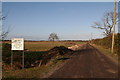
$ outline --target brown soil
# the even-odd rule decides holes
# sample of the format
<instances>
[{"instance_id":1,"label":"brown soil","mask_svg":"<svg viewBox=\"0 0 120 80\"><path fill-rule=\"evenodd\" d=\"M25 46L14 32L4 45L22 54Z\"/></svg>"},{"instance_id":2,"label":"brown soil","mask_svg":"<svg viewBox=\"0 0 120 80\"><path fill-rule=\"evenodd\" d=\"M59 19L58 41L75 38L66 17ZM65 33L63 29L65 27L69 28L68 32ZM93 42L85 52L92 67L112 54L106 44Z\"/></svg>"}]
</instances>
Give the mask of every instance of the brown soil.
<instances>
[{"instance_id":1,"label":"brown soil","mask_svg":"<svg viewBox=\"0 0 120 80\"><path fill-rule=\"evenodd\" d=\"M48 52L49 53L45 55L42 61L42 64L46 64L48 61L51 61L49 60L56 56L61 55L68 55L72 54L73 51L63 46L58 46L60 47L55 47L49 50Z\"/></svg>"}]
</instances>

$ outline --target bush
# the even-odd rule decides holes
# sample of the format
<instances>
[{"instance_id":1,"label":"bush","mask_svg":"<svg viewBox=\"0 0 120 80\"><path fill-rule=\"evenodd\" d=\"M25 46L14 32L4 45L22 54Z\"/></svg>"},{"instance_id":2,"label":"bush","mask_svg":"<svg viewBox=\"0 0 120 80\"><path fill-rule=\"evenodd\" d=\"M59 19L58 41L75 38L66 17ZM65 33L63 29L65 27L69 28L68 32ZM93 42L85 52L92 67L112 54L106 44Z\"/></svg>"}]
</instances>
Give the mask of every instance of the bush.
<instances>
[{"instance_id":1,"label":"bush","mask_svg":"<svg viewBox=\"0 0 120 80\"><path fill-rule=\"evenodd\" d=\"M4 58L5 57L9 57L11 54L11 44L6 43L2 43L2 57Z\"/></svg>"}]
</instances>

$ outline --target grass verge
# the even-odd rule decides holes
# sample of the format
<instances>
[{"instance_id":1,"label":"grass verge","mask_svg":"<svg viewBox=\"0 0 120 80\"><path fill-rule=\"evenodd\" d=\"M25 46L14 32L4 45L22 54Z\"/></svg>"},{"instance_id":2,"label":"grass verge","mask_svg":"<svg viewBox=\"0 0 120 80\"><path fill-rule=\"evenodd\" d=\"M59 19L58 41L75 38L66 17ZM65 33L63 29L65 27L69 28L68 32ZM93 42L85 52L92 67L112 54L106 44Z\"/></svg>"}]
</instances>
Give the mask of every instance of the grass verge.
<instances>
[{"instance_id":1,"label":"grass verge","mask_svg":"<svg viewBox=\"0 0 120 80\"><path fill-rule=\"evenodd\" d=\"M111 56L114 60L118 61L118 55L117 54L111 53L111 49L109 48L104 48L103 46L92 44L92 46L93 46L103 53L104 53L109 56Z\"/></svg>"},{"instance_id":2,"label":"grass verge","mask_svg":"<svg viewBox=\"0 0 120 80\"><path fill-rule=\"evenodd\" d=\"M68 58L68 56L56 56L56 57L50 60L49 63L48 63L45 65L43 65L39 67L29 68L29 69L15 70L11 71L3 72L3 76L2 74L3 79L10 78L10 79L13 78L44 78L44 76L45 76L55 69L57 67L55 66L60 67L58 66L64 62L64 59L62 58Z\"/></svg>"}]
</instances>

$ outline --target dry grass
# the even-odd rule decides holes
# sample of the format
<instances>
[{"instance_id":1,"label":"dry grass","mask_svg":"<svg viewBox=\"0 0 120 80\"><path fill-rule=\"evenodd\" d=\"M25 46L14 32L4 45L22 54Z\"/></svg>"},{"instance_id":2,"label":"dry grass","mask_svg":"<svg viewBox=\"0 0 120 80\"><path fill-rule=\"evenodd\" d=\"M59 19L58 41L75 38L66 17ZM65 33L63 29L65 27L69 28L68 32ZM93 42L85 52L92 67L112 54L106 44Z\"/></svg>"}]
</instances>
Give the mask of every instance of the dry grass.
<instances>
[{"instance_id":1,"label":"dry grass","mask_svg":"<svg viewBox=\"0 0 120 80\"><path fill-rule=\"evenodd\" d=\"M95 47L103 53L104 53L109 56L111 56L114 60L118 60L118 55L114 54L111 53L111 49L109 48L103 48L103 46L95 45L96 44L92 45Z\"/></svg>"},{"instance_id":2,"label":"dry grass","mask_svg":"<svg viewBox=\"0 0 120 80\"><path fill-rule=\"evenodd\" d=\"M46 51L56 46L63 46L68 47L72 46L76 44L80 44L84 42L47 42L43 41L45 42L25 42L25 49L27 49L29 51Z\"/></svg>"},{"instance_id":3,"label":"dry grass","mask_svg":"<svg viewBox=\"0 0 120 80\"><path fill-rule=\"evenodd\" d=\"M63 61L59 60L61 61L58 61L57 63L53 63L53 62L55 62L57 61L52 61L52 62L52 63L52 64L45 66L47 65L44 65L40 67L28 68L30 69L17 70L5 72L3 72L3 78L43 78L43 76L47 74L59 64L63 63ZM25 49L27 49L29 51L45 51L50 49L56 46L63 46L68 47L79 44L83 44L86 42L70 42L72 41L68 42L52 42L42 41L44 42L38 41L40 42L25 42ZM32 57L34 56L30 55L28 56L32 56ZM11 42L6 42L9 43Z\"/></svg>"},{"instance_id":4,"label":"dry grass","mask_svg":"<svg viewBox=\"0 0 120 80\"><path fill-rule=\"evenodd\" d=\"M52 69L53 71L54 67L55 69L57 65L58 66L62 63L64 62L60 60L61 61L57 61L57 63L56 63L51 60L47 65L43 65L39 67L29 68L29 69L15 70L11 71L3 72L3 76L2 74L3 79L8 78L10 78L12 80L12 78L45 78L43 77L49 74L49 71L50 73ZM55 58L54 60L56 60Z\"/></svg>"},{"instance_id":5,"label":"dry grass","mask_svg":"<svg viewBox=\"0 0 120 80\"><path fill-rule=\"evenodd\" d=\"M82 44L86 42L74 41L76 42L72 41L68 42L70 41L54 41L56 42L48 41L25 41L25 49L27 49L29 51L46 51L56 46L63 46L68 47L78 44ZM2 43L9 43L10 45L11 41L5 41Z\"/></svg>"}]
</instances>

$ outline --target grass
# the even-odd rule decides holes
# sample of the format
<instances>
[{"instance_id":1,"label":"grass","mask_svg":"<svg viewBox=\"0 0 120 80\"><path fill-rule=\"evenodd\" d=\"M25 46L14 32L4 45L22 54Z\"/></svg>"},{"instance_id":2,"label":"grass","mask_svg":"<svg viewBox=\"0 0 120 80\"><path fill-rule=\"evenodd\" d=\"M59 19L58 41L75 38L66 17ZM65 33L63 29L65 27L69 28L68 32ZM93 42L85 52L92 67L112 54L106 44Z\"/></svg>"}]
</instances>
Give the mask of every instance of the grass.
<instances>
[{"instance_id":1,"label":"grass","mask_svg":"<svg viewBox=\"0 0 120 80\"><path fill-rule=\"evenodd\" d=\"M41 66L41 67L29 68L30 69L17 70L13 71L3 72L3 78L41 78L39 77L44 76L42 75L46 73L46 69L49 70L47 69L51 67Z\"/></svg>"},{"instance_id":2,"label":"grass","mask_svg":"<svg viewBox=\"0 0 120 80\"><path fill-rule=\"evenodd\" d=\"M16 70L3 72L3 78L43 78L50 72L55 68L57 67L62 63L63 63L64 60L58 60L58 57L60 58L60 56L58 56L56 57L55 58L50 60L50 61L47 65L43 65L39 67L30 68L28 69ZM64 56L61 57L62 59L63 57Z\"/></svg>"},{"instance_id":3,"label":"grass","mask_svg":"<svg viewBox=\"0 0 120 80\"><path fill-rule=\"evenodd\" d=\"M111 56L113 59L118 60L118 55L117 55L113 53L111 53L111 49L109 48L105 48L102 46L98 45L94 45L94 47L95 47L103 53L105 53L107 55Z\"/></svg>"},{"instance_id":4,"label":"grass","mask_svg":"<svg viewBox=\"0 0 120 80\"><path fill-rule=\"evenodd\" d=\"M26 49L28 50L24 52L25 54L25 63L29 63L27 62L31 63L36 62L34 61L42 59L42 55L46 54L47 52L47 50L49 50L54 47L57 46L66 46L64 47L72 46L72 45L85 43L86 42L74 41L57 41L53 42L47 41L25 41L25 49ZM2 57L3 57L3 59L5 62L6 63L10 64L11 51L10 48L11 50L10 46L11 48L10 42L6 42L10 44L5 45L7 44L4 44L3 50L4 49ZM16 51L14 51L14 55L18 56L17 55L19 56L17 57L22 56L22 52ZM20 59L21 61L21 58L17 59L19 58L15 58L14 61L18 61ZM8 59L7 58L9 58L9 62Z\"/></svg>"},{"instance_id":5,"label":"grass","mask_svg":"<svg viewBox=\"0 0 120 80\"><path fill-rule=\"evenodd\" d=\"M68 47L78 44L82 44L87 42L75 41L54 41L56 42L50 41L25 41L25 49L27 49L29 51L46 51L56 46L63 46ZM11 44L11 41L4 41L1 43L7 43Z\"/></svg>"},{"instance_id":6,"label":"grass","mask_svg":"<svg viewBox=\"0 0 120 80\"><path fill-rule=\"evenodd\" d=\"M45 74L46 75L47 74L53 69L60 64L65 60L69 59L69 58L65 56L61 56L61 59L60 56L55 57L57 58L52 58L46 65L42 65L39 67L29 68L21 70L16 70L10 71L12 70L4 71L3 74L3 78L43 78ZM67 41L61 42L63 41L56 42L42 41L44 42L40 41L37 42L33 41L35 42L31 42L27 41L29 42L25 42L25 49L29 50L26 52L25 53L25 61L28 61L32 63L33 62L38 58L41 58L38 56L42 56L40 55L48 52L46 51L56 46L63 46L67 47L72 46L78 44L82 44L86 42L81 42ZM8 53L11 53L9 52L10 51L6 52L7 54L5 55L4 53L5 58L7 56L10 56ZM18 55L20 55L19 53ZM10 42L9 43L10 45Z\"/></svg>"},{"instance_id":7,"label":"grass","mask_svg":"<svg viewBox=\"0 0 120 80\"><path fill-rule=\"evenodd\" d=\"M46 51L56 46L63 46L68 47L76 44L80 44L84 42L25 42L25 49L29 50L30 51Z\"/></svg>"}]
</instances>

